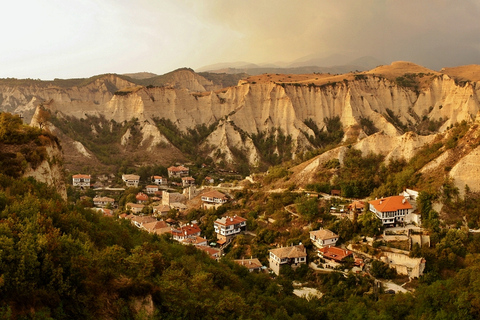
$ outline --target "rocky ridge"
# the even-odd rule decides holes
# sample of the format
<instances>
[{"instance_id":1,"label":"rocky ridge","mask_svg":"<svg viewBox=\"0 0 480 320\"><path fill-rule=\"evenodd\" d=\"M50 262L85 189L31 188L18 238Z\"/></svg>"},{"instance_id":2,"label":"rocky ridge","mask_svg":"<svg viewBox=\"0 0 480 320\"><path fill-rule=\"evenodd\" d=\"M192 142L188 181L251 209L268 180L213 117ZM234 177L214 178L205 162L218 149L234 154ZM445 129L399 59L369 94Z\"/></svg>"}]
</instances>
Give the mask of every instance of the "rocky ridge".
<instances>
[{"instance_id":1,"label":"rocky ridge","mask_svg":"<svg viewBox=\"0 0 480 320\"><path fill-rule=\"evenodd\" d=\"M41 104L59 117L73 117L81 119L88 117L101 117L121 124L135 117L140 124L142 135L142 145L151 152L158 144L170 144L155 125L155 119L168 119L183 132L204 124L217 126L202 145L207 146L209 155L225 154L228 161L235 161L231 148L244 151L252 165L259 160L251 136L263 132L280 132L291 137L293 154L309 149L313 147L306 137L316 135L304 122L310 118L320 129L325 128L325 118L339 117L346 131L359 127L362 119L370 119L379 133L362 140L357 147L363 150L388 154L393 158L416 150L417 146L433 138L415 135L402 135L406 127L414 127L421 121L438 121L441 125L437 131L442 132L455 123L464 120L473 122L480 108L478 82L457 79L445 73L437 72L406 62L398 62L388 66L384 66L362 73L339 75L305 75L299 80L293 75L277 80L274 75L264 75L242 81L236 86L219 89L211 81L204 79L189 69L182 69L169 75L171 82L163 86L152 86L140 87L135 83L113 75L98 77L87 85L67 87L53 86L16 86L0 85L1 106L5 111L26 112ZM368 136L361 130L352 130L358 134L351 137L351 142ZM380 150L379 144L389 148Z\"/></svg>"}]
</instances>

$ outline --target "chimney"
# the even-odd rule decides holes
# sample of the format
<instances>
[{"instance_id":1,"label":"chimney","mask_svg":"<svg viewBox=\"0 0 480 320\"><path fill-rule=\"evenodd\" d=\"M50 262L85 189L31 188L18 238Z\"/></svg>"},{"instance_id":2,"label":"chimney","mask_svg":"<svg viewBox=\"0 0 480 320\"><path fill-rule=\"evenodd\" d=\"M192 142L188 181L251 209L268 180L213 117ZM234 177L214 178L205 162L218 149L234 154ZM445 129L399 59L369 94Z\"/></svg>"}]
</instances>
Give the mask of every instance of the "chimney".
<instances>
[{"instance_id":1,"label":"chimney","mask_svg":"<svg viewBox=\"0 0 480 320\"><path fill-rule=\"evenodd\" d=\"M405 204L406 199L405 198L402 200L402 204Z\"/></svg>"}]
</instances>

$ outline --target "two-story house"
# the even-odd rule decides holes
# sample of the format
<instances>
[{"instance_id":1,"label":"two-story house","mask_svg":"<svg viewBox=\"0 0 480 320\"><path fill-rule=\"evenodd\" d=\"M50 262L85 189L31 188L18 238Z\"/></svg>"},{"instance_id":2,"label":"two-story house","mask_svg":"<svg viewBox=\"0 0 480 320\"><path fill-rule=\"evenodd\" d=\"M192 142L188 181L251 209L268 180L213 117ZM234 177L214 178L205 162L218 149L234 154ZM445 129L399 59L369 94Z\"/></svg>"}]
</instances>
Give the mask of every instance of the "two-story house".
<instances>
[{"instance_id":1,"label":"two-story house","mask_svg":"<svg viewBox=\"0 0 480 320\"><path fill-rule=\"evenodd\" d=\"M195 185L195 179L192 177L182 177L182 186L185 187L191 186Z\"/></svg>"},{"instance_id":2,"label":"two-story house","mask_svg":"<svg viewBox=\"0 0 480 320\"><path fill-rule=\"evenodd\" d=\"M105 197L100 197L96 196L93 200L95 206L98 207L105 207L108 205L113 206L115 201L113 198Z\"/></svg>"},{"instance_id":3,"label":"two-story house","mask_svg":"<svg viewBox=\"0 0 480 320\"><path fill-rule=\"evenodd\" d=\"M413 212L413 208L406 198L402 196L392 196L390 197L369 201L369 210L375 214L377 218L381 220L383 225L388 226L395 226L398 224L404 224L406 216Z\"/></svg>"},{"instance_id":4,"label":"two-story house","mask_svg":"<svg viewBox=\"0 0 480 320\"><path fill-rule=\"evenodd\" d=\"M91 175L77 174L72 176L73 184L74 187L86 188L90 188L91 182Z\"/></svg>"},{"instance_id":5,"label":"two-story house","mask_svg":"<svg viewBox=\"0 0 480 320\"><path fill-rule=\"evenodd\" d=\"M152 183L156 184L157 185L162 185L167 184L167 179L161 176L155 175L150 177L152 178L151 179Z\"/></svg>"},{"instance_id":6,"label":"two-story house","mask_svg":"<svg viewBox=\"0 0 480 320\"><path fill-rule=\"evenodd\" d=\"M305 264L307 261L307 255L306 248L302 244L294 246L273 249L269 251L269 265L272 270L278 275L280 274L280 269L281 265L289 264L294 268L299 266L301 264Z\"/></svg>"},{"instance_id":7,"label":"two-story house","mask_svg":"<svg viewBox=\"0 0 480 320\"><path fill-rule=\"evenodd\" d=\"M201 232L201 231L200 227L196 224L187 224L177 229L173 229L171 230L172 236L173 239L181 242L182 241L188 238L190 238L200 236Z\"/></svg>"},{"instance_id":8,"label":"two-story house","mask_svg":"<svg viewBox=\"0 0 480 320\"><path fill-rule=\"evenodd\" d=\"M234 237L246 229L246 219L238 216L231 217L227 216L217 219L214 223L214 229L217 235L218 239L228 240Z\"/></svg>"},{"instance_id":9,"label":"two-story house","mask_svg":"<svg viewBox=\"0 0 480 320\"><path fill-rule=\"evenodd\" d=\"M202 202L202 207L206 209L212 208L212 207L216 208L220 206L228 201L228 197L224 194L218 191L214 190L202 194L201 198Z\"/></svg>"},{"instance_id":10,"label":"two-story house","mask_svg":"<svg viewBox=\"0 0 480 320\"><path fill-rule=\"evenodd\" d=\"M330 245L335 246L335 245L338 240L338 235L331 231L327 229L322 229L314 231L310 231L310 238L313 244L319 248Z\"/></svg>"},{"instance_id":11,"label":"two-story house","mask_svg":"<svg viewBox=\"0 0 480 320\"><path fill-rule=\"evenodd\" d=\"M159 190L159 189L158 185L154 184L156 185L147 185L145 188L145 192L148 194L154 194L158 192Z\"/></svg>"},{"instance_id":12,"label":"two-story house","mask_svg":"<svg viewBox=\"0 0 480 320\"><path fill-rule=\"evenodd\" d=\"M189 168L183 167L185 166L172 166L167 169L168 173L168 177L184 177L189 175Z\"/></svg>"},{"instance_id":13,"label":"two-story house","mask_svg":"<svg viewBox=\"0 0 480 320\"><path fill-rule=\"evenodd\" d=\"M142 211L145 206L142 204L130 203L128 203L125 205L127 210L131 210L132 213L138 213L142 212Z\"/></svg>"},{"instance_id":14,"label":"two-story house","mask_svg":"<svg viewBox=\"0 0 480 320\"><path fill-rule=\"evenodd\" d=\"M140 176L139 175L131 174L123 174L122 177L122 179L125 183L127 187L138 187Z\"/></svg>"}]
</instances>

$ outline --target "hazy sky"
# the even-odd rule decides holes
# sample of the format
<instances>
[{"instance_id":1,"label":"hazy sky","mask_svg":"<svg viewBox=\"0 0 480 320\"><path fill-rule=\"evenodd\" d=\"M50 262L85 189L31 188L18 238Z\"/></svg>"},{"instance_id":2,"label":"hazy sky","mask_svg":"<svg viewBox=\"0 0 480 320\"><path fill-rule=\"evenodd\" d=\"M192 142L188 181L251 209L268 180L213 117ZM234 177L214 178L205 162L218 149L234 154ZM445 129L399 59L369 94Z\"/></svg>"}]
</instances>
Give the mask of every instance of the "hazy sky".
<instances>
[{"instance_id":1,"label":"hazy sky","mask_svg":"<svg viewBox=\"0 0 480 320\"><path fill-rule=\"evenodd\" d=\"M0 52L0 78L10 77L51 79L58 78L88 77L104 73L122 73L146 71L162 74L181 67L197 68L218 62L245 61L255 63L289 62L311 54L322 56L339 54L354 58L369 55L388 63L397 60L407 60L435 69L447 66L480 63L480 0L448 1L444 0L256 0L14 0L3 4L0 22L2 41Z\"/></svg>"}]
</instances>

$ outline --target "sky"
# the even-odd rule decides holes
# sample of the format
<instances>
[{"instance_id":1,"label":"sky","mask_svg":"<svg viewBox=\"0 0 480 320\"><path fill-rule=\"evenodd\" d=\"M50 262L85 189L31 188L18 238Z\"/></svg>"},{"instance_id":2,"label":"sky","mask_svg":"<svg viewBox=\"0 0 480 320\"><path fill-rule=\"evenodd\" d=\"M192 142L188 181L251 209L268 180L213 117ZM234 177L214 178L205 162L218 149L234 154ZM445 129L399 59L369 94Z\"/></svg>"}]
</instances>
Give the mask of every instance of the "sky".
<instances>
[{"instance_id":1,"label":"sky","mask_svg":"<svg viewBox=\"0 0 480 320\"><path fill-rule=\"evenodd\" d=\"M353 59L369 55L387 64L397 60L410 61L437 70L443 67L480 63L480 0L449 1L445 0L267 0L33 0L16 0L3 4L0 22L2 44L0 48L0 77L30 78L47 80L57 78L83 78L106 73L150 72L163 74L182 67L197 69L210 64L241 61L259 64L271 63L285 65L307 56L325 57L339 55Z\"/></svg>"}]
</instances>

